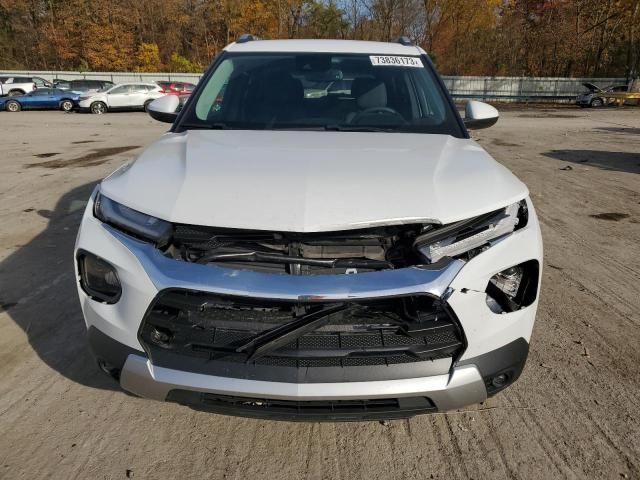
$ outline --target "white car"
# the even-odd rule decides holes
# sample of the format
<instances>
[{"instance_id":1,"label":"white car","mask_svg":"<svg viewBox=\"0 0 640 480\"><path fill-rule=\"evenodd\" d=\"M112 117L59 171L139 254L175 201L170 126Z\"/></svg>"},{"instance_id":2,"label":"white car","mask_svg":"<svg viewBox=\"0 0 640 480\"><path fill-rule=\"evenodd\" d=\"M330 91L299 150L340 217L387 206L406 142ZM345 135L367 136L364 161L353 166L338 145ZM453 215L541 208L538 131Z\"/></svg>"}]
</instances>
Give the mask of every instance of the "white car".
<instances>
[{"instance_id":1,"label":"white car","mask_svg":"<svg viewBox=\"0 0 640 480\"><path fill-rule=\"evenodd\" d=\"M144 397L180 403L199 409L257 417L338 420L406 417L419 413L453 409L482 401L515 382L524 367L537 308L542 260L542 243L538 221L526 186L470 138L467 129L488 127L498 120L498 112L489 105L469 101L463 121L424 50L405 42L397 43L315 40L260 41L246 36L223 49L182 109L176 96L166 96L148 107L153 118L174 122L171 130L138 157L102 181L90 198L75 244L78 291L91 346L101 368L118 379L122 389ZM318 78L340 78L341 88L318 95Z\"/></svg>"},{"instance_id":2,"label":"white car","mask_svg":"<svg viewBox=\"0 0 640 480\"><path fill-rule=\"evenodd\" d=\"M88 92L82 95L79 99L77 109L81 111L89 111L96 114L102 114L111 111L136 110L145 110L152 101L165 95L156 83L126 83L112 86L96 92Z\"/></svg>"}]
</instances>

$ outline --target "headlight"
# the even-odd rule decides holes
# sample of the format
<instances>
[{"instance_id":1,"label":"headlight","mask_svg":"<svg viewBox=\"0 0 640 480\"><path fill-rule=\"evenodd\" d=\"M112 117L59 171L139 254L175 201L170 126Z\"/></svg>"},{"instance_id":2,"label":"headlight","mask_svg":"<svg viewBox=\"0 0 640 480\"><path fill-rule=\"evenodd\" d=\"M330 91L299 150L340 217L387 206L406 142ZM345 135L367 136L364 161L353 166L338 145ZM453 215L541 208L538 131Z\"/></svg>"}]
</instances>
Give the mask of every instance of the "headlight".
<instances>
[{"instance_id":1,"label":"headlight","mask_svg":"<svg viewBox=\"0 0 640 480\"><path fill-rule=\"evenodd\" d=\"M523 201L510 205L506 208L466 220L461 221L438 228L433 228L418 236L413 245L427 261L433 264L444 257L452 257L466 253L485 245L490 241L511 233L518 228L522 228L526 223L527 216L526 209L526 203Z\"/></svg>"},{"instance_id":2,"label":"headlight","mask_svg":"<svg viewBox=\"0 0 640 480\"><path fill-rule=\"evenodd\" d=\"M132 209L116 202L98 193L94 205L94 216L103 222L109 224L137 237L147 240L152 241L161 247L166 244L170 238L172 233L172 224L168 222Z\"/></svg>"}]
</instances>

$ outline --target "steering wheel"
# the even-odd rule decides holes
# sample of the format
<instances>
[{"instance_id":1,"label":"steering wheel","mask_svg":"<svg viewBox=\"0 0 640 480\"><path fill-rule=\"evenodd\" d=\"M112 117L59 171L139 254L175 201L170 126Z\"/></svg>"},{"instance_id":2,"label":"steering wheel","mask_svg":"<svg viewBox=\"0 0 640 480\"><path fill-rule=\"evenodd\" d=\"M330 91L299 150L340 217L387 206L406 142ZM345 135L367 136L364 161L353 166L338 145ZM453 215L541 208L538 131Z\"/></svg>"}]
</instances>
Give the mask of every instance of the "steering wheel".
<instances>
[{"instance_id":1,"label":"steering wheel","mask_svg":"<svg viewBox=\"0 0 640 480\"><path fill-rule=\"evenodd\" d=\"M393 115L398 117L404 121L404 119L401 114L394 109L390 107L382 106L377 106L375 107L371 107L361 111L355 114L355 116L351 119L350 123L355 123L360 117L371 114L388 114Z\"/></svg>"}]
</instances>

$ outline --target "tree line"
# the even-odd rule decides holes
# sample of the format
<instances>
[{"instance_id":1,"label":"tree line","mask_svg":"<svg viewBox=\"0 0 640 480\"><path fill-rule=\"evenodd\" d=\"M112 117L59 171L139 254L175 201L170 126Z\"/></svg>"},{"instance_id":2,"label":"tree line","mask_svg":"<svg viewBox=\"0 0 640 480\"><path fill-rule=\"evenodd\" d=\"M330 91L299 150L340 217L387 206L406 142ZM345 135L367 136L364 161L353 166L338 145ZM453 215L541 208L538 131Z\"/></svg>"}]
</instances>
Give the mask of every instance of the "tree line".
<instances>
[{"instance_id":1,"label":"tree line","mask_svg":"<svg viewBox=\"0 0 640 480\"><path fill-rule=\"evenodd\" d=\"M0 0L0 69L37 69L48 70L201 72L224 46L246 32L265 38L330 38L393 41L404 34L429 53L443 74L468 75L579 76L636 76L640 67L640 0Z\"/></svg>"}]
</instances>

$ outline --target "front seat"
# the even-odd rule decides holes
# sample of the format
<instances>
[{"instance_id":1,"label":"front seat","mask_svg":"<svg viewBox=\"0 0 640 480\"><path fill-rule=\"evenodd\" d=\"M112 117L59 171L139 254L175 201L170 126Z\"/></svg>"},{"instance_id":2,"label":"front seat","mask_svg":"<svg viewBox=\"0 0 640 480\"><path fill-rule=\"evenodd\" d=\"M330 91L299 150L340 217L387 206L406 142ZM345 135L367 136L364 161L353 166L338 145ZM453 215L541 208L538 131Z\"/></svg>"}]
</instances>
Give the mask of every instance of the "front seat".
<instances>
[{"instance_id":1,"label":"front seat","mask_svg":"<svg viewBox=\"0 0 640 480\"><path fill-rule=\"evenodd\" d=\"M286 72L282 71L275 71L268 74L266 78L262 83L260 90L256 99L255 112L252 120L268 124L278 123L282 122L287 123L297 119L302 115L302 111L304 98L304 90L301 81L294 78Z\"/></svg>"},{"instance_id":2,"label":"front seat","mask_svg":"<svg viewBox=\"0 0 640 480\"><path fill-rule=\"evenodd\" d=\"M356 98L356 103L359 111L349 113L346 118L347 123L351 123L355 120L359 123L375 123L375 117L379 117L379 114L374 113L362 115L360 112L377 107L387 107L387 91L385 83L381 80L374 78L357 78L353 80L351 88L351 95Z\"/></svg>"}]
</instances>

